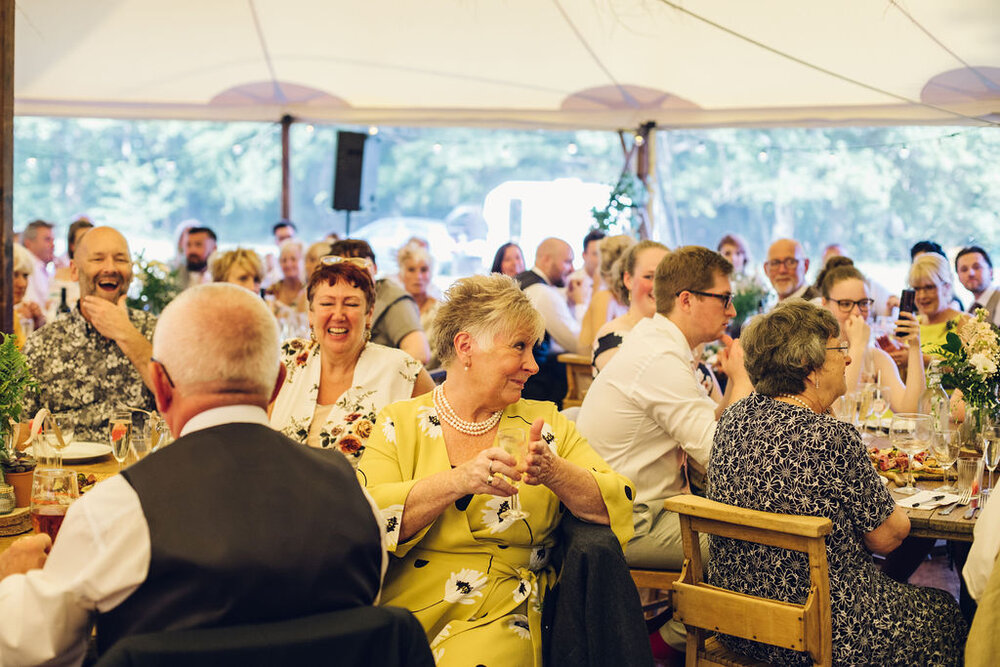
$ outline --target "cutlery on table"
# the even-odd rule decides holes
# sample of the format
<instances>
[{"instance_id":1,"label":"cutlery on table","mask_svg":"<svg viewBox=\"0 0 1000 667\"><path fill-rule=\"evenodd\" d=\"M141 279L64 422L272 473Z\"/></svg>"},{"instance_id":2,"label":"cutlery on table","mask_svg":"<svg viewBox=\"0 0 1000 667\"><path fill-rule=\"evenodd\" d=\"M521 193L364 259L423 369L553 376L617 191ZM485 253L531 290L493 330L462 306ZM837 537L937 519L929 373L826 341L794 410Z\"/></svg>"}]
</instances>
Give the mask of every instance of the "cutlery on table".
<instances>
[{"instance_id":1,"label":"cutlery on table","mask_svg":"<svg viewBox=\"0 0 1000 667\"><path fill-rule=\"evenodd\" d=\"M940 516L947 516L957 507L969 504L971 497L971 488L963 491L959 500L955 503L942 510L937 514Z\"/></svg>"},{"instance_id":2,"label":"cutlery on table","mask_svg":"<svg viewBox=\"0 0 1000 667\"><path fill-rule=\"evenodd\" d=\"M946 495L940 495L934 496L928 499L914 504L909 507L916 508L923 504L931 503L936 502L944 498Z\"/></svg>"},{"instance_id":3,"label":"cutlery on table","mask_svg":"<svg viewBox=\"0 0 1000 667\"><path fill-rule=\"evenodd\" d=\"M979 509L980 505L978 499L976 499L965 513L963 518L967 520L971 520Z\"/></svg>"}]
</instances>

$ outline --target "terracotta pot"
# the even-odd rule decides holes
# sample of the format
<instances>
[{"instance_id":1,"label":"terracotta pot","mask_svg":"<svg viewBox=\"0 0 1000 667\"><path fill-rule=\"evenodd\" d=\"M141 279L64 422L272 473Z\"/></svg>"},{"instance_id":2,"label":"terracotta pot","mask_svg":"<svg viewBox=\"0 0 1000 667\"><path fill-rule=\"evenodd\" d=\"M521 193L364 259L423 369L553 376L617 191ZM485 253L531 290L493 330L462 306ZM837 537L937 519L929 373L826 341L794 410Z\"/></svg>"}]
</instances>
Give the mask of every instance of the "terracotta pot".
<instances>
[{"instance_id":1,"label":"terracotta pot","mask_svg":"<svg viewBox=\"0 0 1000 667\"><path fill-rule=\"evenodd\" d=\"M30 504L32 485L34 470L24 472L10 472L4 471L3 475L8 484L14 487L16 503L16 507L28 507Z\"/></svg>"}]
</instances>

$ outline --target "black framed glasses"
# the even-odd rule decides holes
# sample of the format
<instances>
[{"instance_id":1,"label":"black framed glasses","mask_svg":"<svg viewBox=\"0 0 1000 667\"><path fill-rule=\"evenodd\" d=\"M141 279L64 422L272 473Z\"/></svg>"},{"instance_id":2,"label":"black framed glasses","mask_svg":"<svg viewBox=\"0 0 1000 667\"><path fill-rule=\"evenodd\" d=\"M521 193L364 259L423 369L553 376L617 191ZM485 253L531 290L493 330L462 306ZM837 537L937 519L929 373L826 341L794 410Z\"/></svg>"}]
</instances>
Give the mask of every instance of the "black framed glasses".
<instances>
[{"instance_id":1,"label":"black framed glasses","mask_svg":"<svg viewBox=\"0 0 1000 667\"><path fill-rule=\"evenodd\" d=\"M702 291L687 289L681 290L675 293L675 296L679 296L682 292L686 291L693 294L705 297L711 297L721 301L724 309L728 309L733 301L733 293L724 293L722 294Z\"/></svg>"},{"instance_id":2,"label":"black framed glasses","mask_svg":"<svg viewBox=\"0 0 1000 667\"><path fill-rule=\"evenodd\" d=\"M834 346L829 346L825 348L828 350L839 350L845 358L848 354L849 346L847 343L842 345Z\"/></svg>"},{"instance_id":3,"label":"black framed glasses","mask_svg":"<svg viewBox=\"0 0 1000 667\"><path fill-rule=\"evenodd\" d=\"M788 270L796 270L801 260L797 258L785 258L781 259L768 260L766 264L770 269L775 270L783 267Z\"/></svg>"},{"instance_id":4,"label":"black framed glasses","mask_svg":"<svg viewBox=\"0 0 1000 667\"><path fill-rule=\"evenodd\" d=\"M839 309L842 313L849 313L856 306L861 312L866 312L870 309L875 300L868 298L864 299L858 300L850 300L844 299L838 300L834 300Z\"/></svg>"},{"instance_id":5,"label":"black framed glasses","mask_svg":"<svg viewBox=\"0 0 1000 667\"><path fill-rule=\"evenodd\" d=\"M167 380L169 385L173 388L175 386L170 375L165 366L162 362L152 357L150 359L150 363L155 363L159 365L163 371L164 375Z\"/></svg>"}]
</instances>

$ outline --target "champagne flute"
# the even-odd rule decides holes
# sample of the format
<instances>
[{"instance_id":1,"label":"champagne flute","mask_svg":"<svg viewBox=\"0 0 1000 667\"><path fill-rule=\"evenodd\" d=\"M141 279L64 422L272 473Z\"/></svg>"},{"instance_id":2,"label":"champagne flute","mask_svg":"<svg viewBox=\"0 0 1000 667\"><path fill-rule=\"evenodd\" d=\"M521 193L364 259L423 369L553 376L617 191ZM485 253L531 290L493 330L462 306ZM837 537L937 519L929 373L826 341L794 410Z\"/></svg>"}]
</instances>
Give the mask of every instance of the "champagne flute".
<instances>
[{"instance_id":1,"label":"champagne flute","mask_svg":"<svg viewBox=\"0 0 1000 667\"><path fill-rule=\"evenodd\" d=\"M926 449L931 432L930 426L931 422L930 416L916 413L897 413L893 415L890 427L890 440L893 446L899 449L907 454L908 466L909 473L906 486L897 490L900 494L911 495L918 492L913 483L913 456Z\"/></svg>"},{"instance_id":2,"label":"champagne flute","mask_svg":"<svg viewBox=\"0 0 1000 667\"><path fill-rule=\"evenodd\" d=\"M36 469L33 477L30 507L31 520L35 533L45 533L55 540L69 506L79 497L79 493L76 473L71 470L52 468Z\"/></svg>"},{"instance_id":3,"label":"champagne flute","mask_svg":"<svg viewBox=\"0 0 1000 667\"><path fill-rule=\"evenodd\" d=\"M939 429L935 434L932 447L932 452L935 458L941 466L943 471L943 485L934 490L946 493L958 493L957 486L948 484L948 472L957 460L960 450L960 440L956 430L945 427Z\"/></svg>"},{"instance_id":4,"label":"champagne flute","mask_svg":"<svg viewBox=\"0 0 1000 667\"><path fill-rule=\"evenodd\" d=\"M112 417L109 421L109 438L112 449L112 455L119 464L119 473L123 468L124 461L127 457L131 447L132 425L132 415L130 411L115 411Z\"/></svg>"},{"instance_id":5,"label":"champagne flute","mask_svg":"<svg viewBox=\"0 0 1000 667\"><path fill-rule=\"evenodd\" d=\"M872 413L874 396L876 392L875 384L867 383L861 387L860 393L858 411L858 419L860 427L867 428L867 423Z\"/></svg>"},{"instance_id":6,"label":"champagne flute","mask_svg":"<svg viewBox=\"0 0 1000 667\"><path fill-rule=\"evenodd\" d=\"M996 425L990 425L985 427L983 432L984 446L984 459L986 467L989 472L989 488L993 489L993 478L994 472L1000 462L1000 426Z\"/></svg>"},{"instance_id":7,"label":"champagne flute","mask_svg":"<svg viewBox=\"0 0 1000 667\"><path fill-rule=\"evenodd\" d=\"M523 429L514 428L500 429L498 436L498 443L506 452L514 457L519 465L523 456L526 437ZM528 518L529 514L521 509L519 494L515 494L509 498L509 509L501 513L501 517L510 521L515 521ZM519 485L518 481L510 480L516 489Z\"/></svg>"},{"instance_id":8,"label":"champagne flute","mask_svg":"<svg viewBox=\"0 0 1000 667\"><path fill-rule=\"evenodd\" d=\"M42 435L48 445L54 453L52 460L53 468L62 468L63 460L63 450L73 441L75 429L69 415L65 413L50 413L43 422Z\"/></svg>"}]
</instances>

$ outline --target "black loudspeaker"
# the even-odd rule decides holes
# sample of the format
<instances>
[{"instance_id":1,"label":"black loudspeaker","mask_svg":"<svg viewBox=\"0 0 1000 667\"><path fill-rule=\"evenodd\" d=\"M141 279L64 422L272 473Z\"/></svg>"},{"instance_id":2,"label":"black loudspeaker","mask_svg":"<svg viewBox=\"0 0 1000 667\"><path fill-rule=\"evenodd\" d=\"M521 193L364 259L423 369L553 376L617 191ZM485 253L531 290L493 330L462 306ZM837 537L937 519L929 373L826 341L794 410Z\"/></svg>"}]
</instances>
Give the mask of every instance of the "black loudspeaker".
<instances>
[{"instance_id":1,"label":"black loudspeaker","mask_svg":"<svg viewBox=\"0 0 1000 667\"><path fill-rule=\"evenodd\" d=\"M337 136L337 147L333 191L333 210L356 211L360 210L362 175L365 142L368 135L361 133L340 131Z\"/></svg>"}]
</instances>

